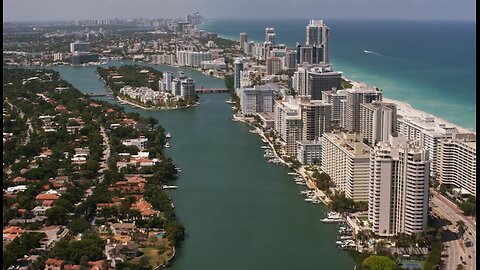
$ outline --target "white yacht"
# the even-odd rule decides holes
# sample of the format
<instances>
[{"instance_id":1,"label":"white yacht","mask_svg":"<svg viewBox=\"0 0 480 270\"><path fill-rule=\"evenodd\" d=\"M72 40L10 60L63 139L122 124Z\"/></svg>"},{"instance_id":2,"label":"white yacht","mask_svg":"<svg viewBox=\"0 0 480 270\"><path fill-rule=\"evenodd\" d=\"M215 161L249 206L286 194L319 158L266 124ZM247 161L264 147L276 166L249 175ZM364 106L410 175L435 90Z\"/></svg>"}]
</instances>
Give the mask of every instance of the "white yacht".
<instances>
[{"instance_id":1,"label":"white yacht","mask_svg":"<svg viewBox=\"0 0 480 270\"><path fill-rule=\"evenodd\" d=\"M170 145L168 141L165 145L166 148L169 148L170 146Z\"/></svg>"},{"instance_id":2,"label":"white yacht","mask_svg":"<svg viewBox=\"0 0 480 270\"><path fill-rule=\"evenodd\" d=\"M294 172L290 172L287 174L291 175L298 176L298 174Z\"/></svg>"},{"instance_id":3,"label":"white yacht","mask_svg":"<svg viewBox=\"0 0 480 270\"><path fill-rule=\"evenodd\" d=\"M343 219L339 213L335 212L330 212L327 218L321 219L322 222L327 223L338 223L343 221Z\"/></svg>"},{"instance_id":4,"label":"white yacht","mask_svg":"<svg viewBox=\"0 0 480 270\"><path fill-rule=\"evenodd\" d=\"M178 187L179 186L173 185L171 186L167 185L163 185L162 188L165 189L177 189Z\"/></svg>"},{"instance_id":5,"label":"white yacht","mask_svg":"<svg viewBox=\"0 0 480 270\"><path fill-rule=\"evenodd\" d=\"M167 138L171 138L171 134L169 132L164 136Z\"/></svg>"}]
</instances>

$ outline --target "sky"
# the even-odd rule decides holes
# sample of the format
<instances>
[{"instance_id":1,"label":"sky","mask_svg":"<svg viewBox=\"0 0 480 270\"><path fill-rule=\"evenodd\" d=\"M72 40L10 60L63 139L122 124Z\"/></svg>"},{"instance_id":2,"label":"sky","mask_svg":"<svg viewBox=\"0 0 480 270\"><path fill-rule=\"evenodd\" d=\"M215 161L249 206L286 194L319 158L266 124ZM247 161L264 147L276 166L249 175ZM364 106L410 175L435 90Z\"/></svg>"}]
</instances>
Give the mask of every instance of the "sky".
<instances>
[{"instance_id":1,"label":"sky","mask_svg":"<svg viewBox=\"0 0 480 270\"><path fill-rule=\"evenodd\" d=\"M185 17L185 14L197 11L205 17L210 19L221 18L307 18L342 19L400 19L429 20L433 19L448 20L476 20L476 0L3 0L3 21L42 21L110 18L170 18Z\"/></svg>"}]
</instances>

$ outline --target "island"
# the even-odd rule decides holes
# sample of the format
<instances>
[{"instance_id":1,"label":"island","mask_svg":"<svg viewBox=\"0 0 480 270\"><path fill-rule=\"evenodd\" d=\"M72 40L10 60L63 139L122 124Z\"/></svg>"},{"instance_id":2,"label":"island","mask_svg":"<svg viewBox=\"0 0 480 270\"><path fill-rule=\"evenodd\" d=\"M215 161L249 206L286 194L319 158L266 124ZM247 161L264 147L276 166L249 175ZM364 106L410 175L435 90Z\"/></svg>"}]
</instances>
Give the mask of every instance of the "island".
<instances>
[{"instance_id":1,"label":"island","mask_svg":"<svg viewBox=\"0 0 480 270\"><path fill-rule=\"evenodd\" d=\"M134 65L125 65L118 67L97 67L97 73L105 83L107 88L111 95L115 96L121 103L125 103L145 109L180 109L198 105L198 96L195 91L195 81L187 77L181 72L176 76L171 72L167 72L163 73L153 68L144 66Z\"/></svg>"}]
</instances>

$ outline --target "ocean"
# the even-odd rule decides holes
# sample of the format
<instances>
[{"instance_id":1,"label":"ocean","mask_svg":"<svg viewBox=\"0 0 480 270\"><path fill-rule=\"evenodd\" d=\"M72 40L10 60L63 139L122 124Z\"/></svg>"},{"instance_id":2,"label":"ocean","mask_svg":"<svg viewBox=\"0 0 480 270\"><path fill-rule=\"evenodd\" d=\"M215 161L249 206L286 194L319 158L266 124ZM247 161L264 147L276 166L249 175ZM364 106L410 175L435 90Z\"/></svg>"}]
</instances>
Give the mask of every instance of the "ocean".
<instances>
[{"instance_id":1,"label":"ocean","mask_svg":"<svg viewBox=\"0 0 480 270\"><path fill-rule=\"evenodd\" d=\"M408 103L414 107L476 132L476 29L474 21L410 21L388 20L331 20L324 21L330 29L330 57L334 70L342 71L348 78L366 83L383 89L385 97L402 101ZM277 35L277 42L293 48L297 42L305 43L305 27L310 19L212 19L199 26L198 28L217 33L224 38L239 40L239 32L246 32L250 41L263 41L265 36L265 27L274 27Z\"/></svg>"}]
</instances>

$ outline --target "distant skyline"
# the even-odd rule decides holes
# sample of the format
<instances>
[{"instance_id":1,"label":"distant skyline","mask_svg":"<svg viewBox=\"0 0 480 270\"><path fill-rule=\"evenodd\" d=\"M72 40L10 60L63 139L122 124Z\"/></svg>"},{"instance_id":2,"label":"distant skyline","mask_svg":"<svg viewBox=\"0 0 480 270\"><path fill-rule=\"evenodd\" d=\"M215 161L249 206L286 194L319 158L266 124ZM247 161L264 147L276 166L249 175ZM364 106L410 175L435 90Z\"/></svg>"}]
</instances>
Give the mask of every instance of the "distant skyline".
<instances>
[{"instance_id":1,"label":"distant skyline","mask_svg":"<svg viewBox=\"0 0 480 270\"><path fill-rule=\"evenodd\" d=\"M470 0L316 0L212 0L206 1L188 0L76 0L3 0L3 22L28 21L44 21L90 19L115 18L178 18L197 11L208 19L223 18L310 18L333 19L392 19L425 20L476 20L476 0Z\"/></svg>"}]
</instances>

